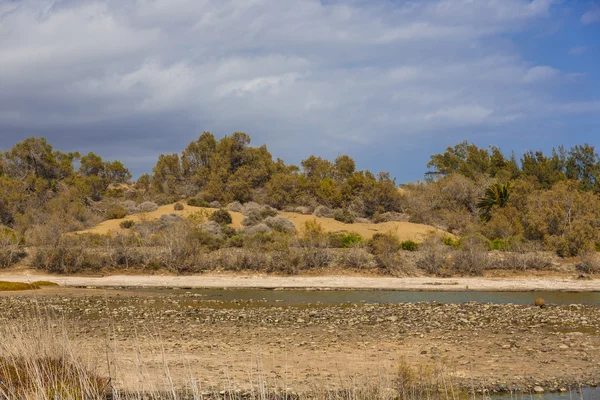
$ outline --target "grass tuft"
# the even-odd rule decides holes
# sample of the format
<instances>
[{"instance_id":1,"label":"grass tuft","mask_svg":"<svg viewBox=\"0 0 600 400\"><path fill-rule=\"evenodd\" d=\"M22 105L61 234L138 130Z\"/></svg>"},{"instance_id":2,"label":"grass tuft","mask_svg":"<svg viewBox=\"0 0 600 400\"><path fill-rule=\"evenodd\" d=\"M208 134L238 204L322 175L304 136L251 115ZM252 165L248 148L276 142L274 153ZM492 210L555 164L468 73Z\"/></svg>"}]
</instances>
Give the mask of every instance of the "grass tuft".
<instances>
[{"instance_id":1,"label":"grass tuft","mask_svg":"<svg viewBox=\"0 0 600 400\"><path fill-rule=\"evenodd\" d=\"M32 290L39 289L39 286L35 283L14 282L0 281L0 291L13 291Z\"/></svg>"}]
</instances>

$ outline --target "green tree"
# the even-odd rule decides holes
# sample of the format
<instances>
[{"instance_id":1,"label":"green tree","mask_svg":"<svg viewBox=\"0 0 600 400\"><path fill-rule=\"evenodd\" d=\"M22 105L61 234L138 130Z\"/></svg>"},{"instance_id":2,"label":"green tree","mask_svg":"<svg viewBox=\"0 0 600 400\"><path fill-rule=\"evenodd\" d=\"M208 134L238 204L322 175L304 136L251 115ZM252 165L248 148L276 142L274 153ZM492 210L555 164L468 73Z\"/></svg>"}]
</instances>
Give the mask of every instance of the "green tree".
<instances>
[{"instance_id":1,"label":"green tree","mask_svg":"<svg viewBox=\"0 0 600 400\"><path fill-rule=\"evenodd\" d=\"M510 197L510 192L511 184L509 183L503 184L497 183L487 187L484 194L477 204L477 207L480 211L481 219L486 222L492 218L492 211L494 207L504 208L507 205Z\"/></svg>"}]
</instances>

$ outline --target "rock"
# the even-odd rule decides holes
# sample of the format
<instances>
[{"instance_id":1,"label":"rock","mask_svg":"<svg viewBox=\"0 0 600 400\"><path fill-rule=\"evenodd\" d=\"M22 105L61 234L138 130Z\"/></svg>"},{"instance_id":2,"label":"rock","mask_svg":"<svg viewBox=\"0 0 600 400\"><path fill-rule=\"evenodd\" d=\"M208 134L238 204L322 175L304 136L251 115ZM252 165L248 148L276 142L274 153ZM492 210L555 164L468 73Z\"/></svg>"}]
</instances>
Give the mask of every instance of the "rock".
<instances>
[{"instance_id":1,"label":"rock","mask_svg":"<svg viewBox=\"0 0 600 400\"><path fill-rule=\"evenodd\" d=\"M540 386L535 386L533 389L534 392L537 393L543 393L545 389Z\"/></svg>"}]
</instances>

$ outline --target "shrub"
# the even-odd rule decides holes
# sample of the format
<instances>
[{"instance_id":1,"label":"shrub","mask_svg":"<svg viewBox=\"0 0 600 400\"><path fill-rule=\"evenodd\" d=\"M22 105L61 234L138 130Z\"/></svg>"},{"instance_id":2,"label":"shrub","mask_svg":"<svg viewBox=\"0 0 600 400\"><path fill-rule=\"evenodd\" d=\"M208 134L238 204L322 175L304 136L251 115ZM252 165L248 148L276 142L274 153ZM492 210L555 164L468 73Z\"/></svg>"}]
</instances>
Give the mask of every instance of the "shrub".
<instances>
[{"instance_id":1,"label":"shrub","mask_svg":"<svg viewBox=\"0 0 600 400\"><path fill-rule=\"evenodd\" d=\"M295 214L296 213L303 214L305 215L308 215L312 213L312 211L311 207L305 206L299 206L294 209Z\"/></svg>"},{"instance_id":2,"label":"shrub","mask_svg":"<svg viewBox=\"0 0 600 400\"><path fill-rule=\"evenodd\" d=\"M390 269L394 267L398 261L397 257L397 253L400 247L400 243L397 237L390 232L388 233L376 233L368 243L368 247L371 253L374 255L378 265L382 268L386 269Z\"/></svg>"},{"instance_id":3,"label":"shrub","mask_svg":"<svg viewBox=\"0 0 600 400\"><path fill-rule=\"evenodd\" d=\"M275 217L277 214L277 210L269 206L265 206L261 208L259 212L263 219L266 218L271 217Z\"/></svg>"},{"instance_id":4,"label":"shrub","mask_svg":"<svg viewBox=\"0 0 600 400\"><path fill-rule=\"evenodd\" d=\"M135 224L136 223L132 220L123 220L119 225L120 227L124 229L128 229L132 228Z\"/></svg>"},{"instance_id":5,"label":"shrub","mask_svg":"<svg viewBox=\"0 0 600 400\"><path fill-rule=\"evenodd\" d=\"M201 198L192 198L187 201L187 205L189 206L196 207L200 207L207 208L209 207L209 203L205 200Z\"/></svg>"},{"instance_id":6,"label":"shrub","mask_svg":"<svg viewBox=\"0 0 600 400\"><path fill-rule=\"evenodd\" d=\"M364 240L362 236L356 233L352 232L337 232L328 234L328 239L330 247L337 248L350 248L362 243Z\"/></svg>"},{"instance_id":7,"label":"shrub","mask_svg":"<svg viewBox=\"0 0 600 400\"><path fill-rule=\"evenodd\" d=\"M509 245L507 241L503 239L495 239L490 242L490 250L499 251L508 251L510 246Z\"/></svg>"},{"instance_id":8,"label":"shrub","mask_svg":"<svg viewBox=\"0 0 600 400\"><path fill-rule=\"evenodd\" d=\"M239 201L235 201L231 203L229 203L226 207L226 209L233 212L241 212L243 207L241 203Z\"/></svg>"},{"instance_id":9,"label":"shrub","mask_svg":"<svg viewBox=\"0 0 600 400\"><path fill-rule=\"evenodd\" d=\"M181 211L185 209L184 205L178 202L174 204L174 210L177 211Z\"/></svg>"},{"instance_id":10,"label":"shrub","mask_svg":"<svg viewBox=\"0 0 600 400\"><path fill-rule=\"evenodd\" d=\"M420 245L421 258L417 260L416 265L420 269L431 275L441 275L443 271L447 266L449 249L448 245L442 244L437 237L431 237Z\"/></svg>"},{"instance_id":11,"label":"shrub","mask_svg":"<svg viewBox=\"0 0 600 400\"><path fill-rule=\"evenodd\" d=\"M580 259L576 266L576 269L581 272L588 274L596 274L600 273L600 261L597 255L591 252L586 252L580 256Z\"/></svg>"},{"instance_id":12,"label":"shrub","mask_svg":"<svg viewBox=\"0 0 600 400\"><path fill-rule=\"evenodd\" d=\"M259 212L261 211L263 207L257 203L253 202L248 202L243 205L241 209L241 213L246 216L247 216L251 213L255 212Z\"/></svg>"},{"instance_id":13,"label":"shrub","mask_svg":"<svg viewBox=\"0 0 600 400\"><path fill-rule=\"evenodd\" d=\"M222 204L218 201L211 201L209 204L210 207L213 208L218 208L216 209L222 208L221 205Z\"/></svg>"},{"instance_id":14,"label":"shrub","mask_svg":"<svg viewBox=\"0 0 600 400\"><path fill-rule=\"evenodd\" d=\"M212 221L216 222L220 224L231 224L232 222L232 217L230 213L225 209L221 208L212 213L212 215L208 218Z\"/></svg>"},{"instance_id":15,"label":"shrub","mask_svg":"<svg viewBox=\"0 0 600 400\"><path fill-rule=\"evenodd\" d=\"M259 211L255 210L246 215L243 220L242 221L242 225L247 227L251 226L256 225L262 222L264 218L262 216Z\"/></svg>"},{"instance_id":16,"label":"shrub","mask_svg":"<svg viewBox=\"0 0 600 400\"><path fill-rule=\"evenodd\" d=\"M400 243L400 248L405 251L417 251L418 249L419 244L411 240L407 240Z\"/></svg>"},{"instance_id":17,"label":"shrub","mask_svg":"<svg viewBox=\"0 0 600 400\"><path fill-rule=\"evenodd\" d=\"M316 207L314 211L314 215L318 217L333 218L334 214L334 211L328 207L324 206L320 206Z\"/></svg>"},{"instance_id":18,"label":"shrub","mask_svg":"<svg viewBox=\"0 0 600 400\"><path fill-rule=\"evenodd\" d=\"M302 257L299 253L297 249L290 249L287 251L275 251L271 253L270 262L267 271L269 273L281 273L289 275L293 275L298 273L302 262Z\"/></svg>"},{"instance_id":19,"label":"shrub","mask_svg":"<svg viewBox=\"0 0 600 400\"><path fill-rule=\"evenodd\" d=\"M208 220L212 213L208 210L198 210L188 215L186 218L195 225L200 225L204 223Z\"/></svg>"},{"instance_id":20,"label":"shrub","mask_svg":"<svg viewBox=\"0 0 600 400\"><path fill-rule=\"evenodd\" d=\"M354 223L354 216L348 209L340 210L339 209L334 212L334 219L341 222L348 224L350 224Z\"/></svg>"},{"instance_id":21,"label":"shrub","mask_svg":"<svg viewBox=\"0 0 600 400\"><path fill-rule=\"evenodd\" d=\"M451 237L444 237L442 241L444 245L452 247L456 249L458 249L460 246L460 242L457 240L456 240Z\"/></svg>"},{"instance_id":22,"label":"shrub","mask_svg":"<svg viewBox=\"0 0 600 400\"><path fill-rule=\"evenodd\" d=\"M296 232L296 228L292 221L282 217L278 216L269 216L263 221L267 226L278 232L289 233Z\"/></svg>"},{"instance_id":23,"label":"shrub","mask_svg":"<svg viewBox=\"0 0 600 400\"><path fill-rule=\"evenodd\" d=\"M330 253L327 249L316 247L308 247L303 249L302 258L302 269L315 269L324 268L329 265L333 258Z\"/></svg>"},{"instance_id":24,"label":"shrub","mask_svg":"<svg viewBox=\"0 0 600 400\"><path fill-rule=\"evenodd\" d=\"M223 236L223 232L221 228L221 224L215 221L210 221L208 222L200 225L199 227L204 231L214 236L221 237Z\"/></svg>"},{"instance_id":25,"label":"shrub","mask_svg":"<svg viewBox=\"0 0 600 400\"><path fill-rule=\"evenodd\" d=\"M534 270L546 270L552 268L552 263L548 256L539 252L529 252L523 253L514 251L510 252L507 251L502 253L499 257L490 262L489 269L497 269L521 271Z\"/></svg>"},{"instance_id":26,"label":"shrub","mask_svg":"<svg viewBox=\"0 0 600 400\"><path fill-rule=\"evenodd\" d=\"M240 234L235 234L237 235L232 235L228 240L226 244L227 247L235 247L240 248L244 247L244 236Z\"/></svg>"},{"instance_id":27,"label":"shrub","mask_svg":"<svg viewBox=\"0 0 600 400\"><path fill-rule=\"evenodd\" d=\"M262 223L258 223L258 224L247 226L243 229L243 232L248 235L253 235L261 233L264 234L268 234L272 232L272 229L267 226L266 224Z\"/></svg>"},{"instance_id":28,"label":"shrub","mask_svg":"<svg viewBox=\"0 0 600 400\"><path fill-rule=\"evenodd\" d=\"M373 222L377 223L390 222L408 222L409 218L408 215L402 213L394 212L384 212L382 213L376 213L373 217Z\"/></svg>"},{"instance_id":29,"label":"shrub","mask_svg":"<svg viewBox=\"0 0 600 400\"><path fill-rule=\"evenodd\" d=\"M156 203L148 201L144 201L146 202L141 203L138 207L141 212L150 212L154 211L158 209L158 205Z\"/></svg>"},{"instance_id":30,"label":"shrub","mask_svg":"<svg viewBox=\"0 0 600 400\"><path fill-rule=\"evenodd\" d=\"M348 249L340 252L336 260L336 264L337 264L341 267L356 269L367 269L374 268L377 264L374 256L367 251L363 248L359 247L352 247Z\"/></svg>"},{"instance_id":31,"label":"shrub","mask_svg":"<svg viewBox=\"0 0 600 400\"><path fill-rule=\"evenodd\" d=\"M127 214L127 212L123 206L116 204L111 204L106 211L106 218L109 219L120 219L124 218Z\"/></svg>"}]
</instances>

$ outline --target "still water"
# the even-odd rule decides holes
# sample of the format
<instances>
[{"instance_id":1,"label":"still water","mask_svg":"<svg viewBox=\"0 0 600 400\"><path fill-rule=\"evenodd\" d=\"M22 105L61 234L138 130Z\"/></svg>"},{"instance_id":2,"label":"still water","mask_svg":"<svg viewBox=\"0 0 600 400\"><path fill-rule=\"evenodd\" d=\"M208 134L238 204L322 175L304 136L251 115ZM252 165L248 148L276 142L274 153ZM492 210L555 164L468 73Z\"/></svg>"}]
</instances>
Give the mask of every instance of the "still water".
<instances>
[{"instance_id":1,"label":"still water","mask_svg":"<svg viewBox=\"0 0 600 400\"><path fill-rule=\"evenodd\" d=\"M490 400L600 400L600 388L593 389L585 388L580 393L574 392L561 394L559 393L552 394L534 395L510 395L494 396L490 397Z\"/></svg>"},{"instance_id":2,"label":"still water","mask_svg":"<svg viewBox=\"0 0 600 400\"><path fill-rule=\"evenodd\" d=\"M133 291L140 292L160 293L168 290L169 294L175 292L193 294L207 300L236 301L260 301L270 303L280 303L290 305L313 304L317 303L326 304L361 303L385 303L389 304L423 302L456 303L476 302L502 304L533 304L536 298L541 297L545 299L546 304L566 305L571 304L600 305L600 292L472 292L457 291L423 292L416 291L372 290L273 290L251 289L207 289L137 288Z\"/></svg>"}]
</instances>

